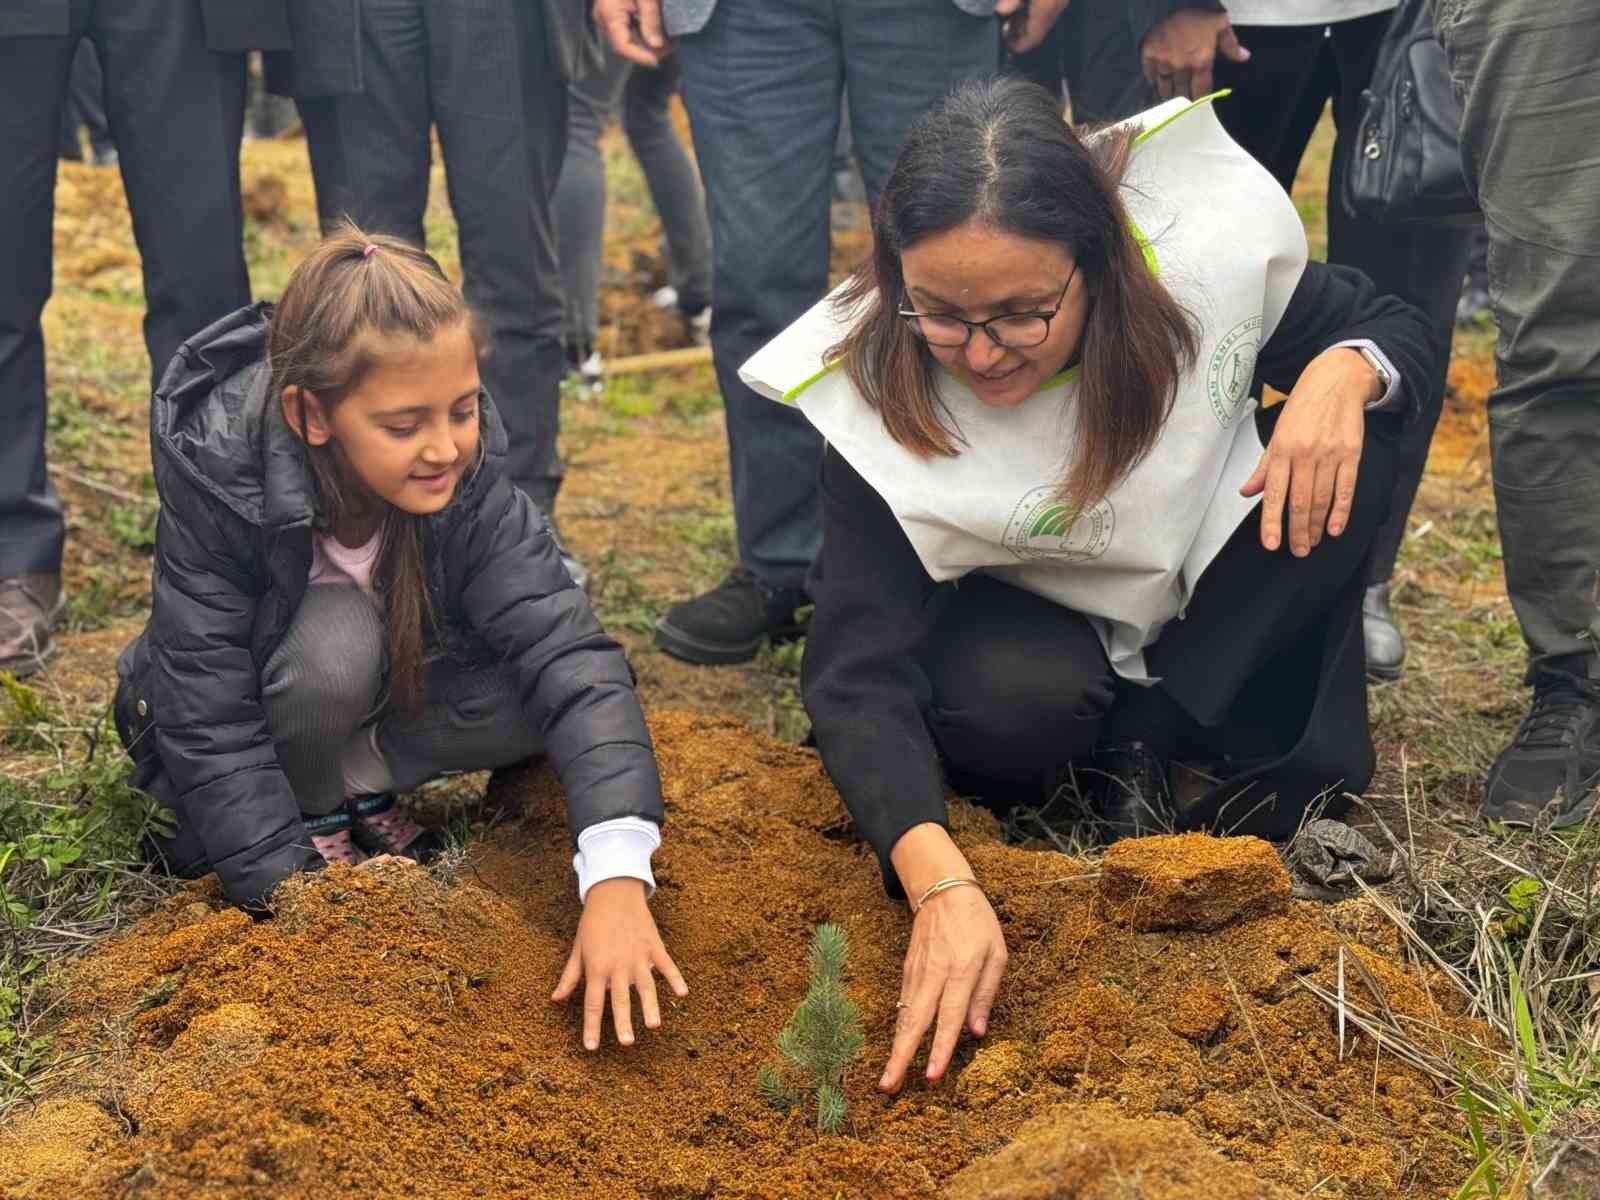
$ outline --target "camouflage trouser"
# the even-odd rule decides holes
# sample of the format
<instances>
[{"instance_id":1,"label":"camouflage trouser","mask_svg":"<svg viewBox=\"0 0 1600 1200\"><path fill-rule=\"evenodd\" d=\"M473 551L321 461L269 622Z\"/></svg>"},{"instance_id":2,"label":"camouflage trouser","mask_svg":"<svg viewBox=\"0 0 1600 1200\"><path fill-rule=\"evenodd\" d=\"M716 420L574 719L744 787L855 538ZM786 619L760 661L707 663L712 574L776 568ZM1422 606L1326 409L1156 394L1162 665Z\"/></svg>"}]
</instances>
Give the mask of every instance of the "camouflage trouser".
<instances>
[{"instance_id":1,"label":"camouflage trouser","mask_svg":"<svg viewBox=\"0 0 1600 1200\"><path fill-rule=\"evenodd\" d=\"M1533 657L1593 650L1600 641L1600 153L1600 10L1592 0L1437 0L1437 26L1463 106L1462 151L1469 183L1476 192L1489 232L1489 291L1498 326L1497 385L1489 400L1492 465L1509 594Z\"/></svg>"}]
</instances>

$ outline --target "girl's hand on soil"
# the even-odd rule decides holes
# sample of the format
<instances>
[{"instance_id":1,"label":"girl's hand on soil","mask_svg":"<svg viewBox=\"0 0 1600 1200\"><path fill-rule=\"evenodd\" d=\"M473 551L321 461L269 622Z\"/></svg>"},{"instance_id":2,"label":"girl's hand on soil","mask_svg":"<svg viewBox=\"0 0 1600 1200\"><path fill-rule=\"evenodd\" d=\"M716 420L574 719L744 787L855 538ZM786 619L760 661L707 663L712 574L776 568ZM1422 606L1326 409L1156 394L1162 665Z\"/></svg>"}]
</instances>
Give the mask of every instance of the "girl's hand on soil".
<instances>
[{"instance_id":1,"label":"girl's hand on soil","mask_svg":"<svg viewBox=\"0 0 1600 1200\"><path fill-rule=\"evenodd\" d=\"M904 964L895 1038L879 1087L889 1093L900 1090L907 1069L930 1026L936 1029L925 1072L927 1081L938 1081L946 1071L964 1026L979 1038L986 1034L988 1020L1008 958L1003 933L991 905L979 887L955 887L932 896L914 918L911 939ZM908 896L918 896L940 878L972 878L970 866L942 826L924 823L905 833L890 854Z\"/></svg>"},{"instance_id":2,"label":"girl's hand on soil","mask_svg":"<svg viewBox=\"0 0 1600 1200\"><path fill-rule=\"evenodd\" d=\"M414 866L418 865L415 860L405 856L385 853L362 860L357 866L358 870L390 864L403 864L409 866Z\"/></svg>"},{"instance_id":3,"label":"girl's hand on soil","mask_svg":"<svg viewBox=\"0 0 1600 1200\"><path fill-rule=\"evenodd\" d=\"M1325 351L1310 362L1290 393L1273 435L1254 473L1239 490L1245 498L1261 494L1261 543L1268 550L1276 550L1282 541L1285 497L1289 501L1288 540L1293 555L1304 558L1322 540L1324 528L1329 536L1338 537L1347 525L1355 492L1365 431L1365 406L1380 396L1377 373L1356 350L1345 347Z\"/></svg>"},{"instance_id":4,"label":"girl's hand on soil","mask_svg":"<svg viewBox=\"0 0 1600 1200\"><path fill-rule=\"evenodd\" d=\"M590 1052L599 1049L605 1001L609 993L614 1027L619 1044L630 1045L634 1042L630 988L637 990L646 1028L655 1029L661 1024L653 971L659 971L679 998L687 995L688 987L665 948L646 903L644 882L620 876L590 886L571 954L551 999L559 1003L571 998L581 980L585 984L584 1001L583 1044Z\"/></svg>"}]
</instances>

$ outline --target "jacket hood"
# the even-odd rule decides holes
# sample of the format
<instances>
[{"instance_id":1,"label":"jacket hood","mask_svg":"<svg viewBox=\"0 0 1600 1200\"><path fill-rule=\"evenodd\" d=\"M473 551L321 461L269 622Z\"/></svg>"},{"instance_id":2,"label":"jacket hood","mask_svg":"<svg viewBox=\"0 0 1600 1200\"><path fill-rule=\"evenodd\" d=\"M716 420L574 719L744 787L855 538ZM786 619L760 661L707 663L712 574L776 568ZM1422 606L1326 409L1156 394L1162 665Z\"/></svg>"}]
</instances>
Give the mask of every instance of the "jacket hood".
<instances>
[{"instance_id":1,"label":"jacket hood","mask_svg":"<svg viewBox=\"0 0 1600 1200\"><path fill-rule=\"evenodd\" d=\"M169 364L152 399L150 437L159 485L164 468L179 471L188 481L255 526L272 529L312 523L314 512L314 485L304 444L288 425L270 387L265 345L273 307L270 302L259 302L224 317L185 341ZM503 472L507 436L487 393L480 414L480 434L487 450L483 466L461 485L445 513L471 503Z\"/></svg>"}]
</instances>

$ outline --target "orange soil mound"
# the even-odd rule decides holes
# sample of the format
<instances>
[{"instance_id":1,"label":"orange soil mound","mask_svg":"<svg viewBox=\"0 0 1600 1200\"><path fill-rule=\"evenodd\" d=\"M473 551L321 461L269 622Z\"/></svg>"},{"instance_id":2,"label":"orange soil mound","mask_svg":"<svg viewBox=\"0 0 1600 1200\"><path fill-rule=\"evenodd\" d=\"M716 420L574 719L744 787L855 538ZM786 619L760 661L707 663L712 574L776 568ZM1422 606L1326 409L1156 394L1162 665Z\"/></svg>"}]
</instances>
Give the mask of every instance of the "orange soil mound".
<instances>
[{"instance_id":1,"label":"orange soil mound","mask_svg":"<svg viewBox=\"0 0 1600 1200\"><path fill-rule=\"evenodd\" d=\"M884 896L871 855L856 840L814 754L755 735L733 721L668 713L653 719L670 813L653 910L692 991L631 1049L581 1050L578 1011L548 1001L578 916L559 790L547 770L528 774L526 816L482 846L454 886L409 867L339 870L285 889L277 919L254 925L200 884L82 963L63 987L64 1045L107 1048L71 1089L0 1129L0 1195L10 1197L687 1196L995 1196L1216 1196L1433 1197L1454 1189L1470 1167L1450 1142L1451 1110L1425 1079L1360 1037L1340 1062L1328 1010L1296 984L1305 975L1331 987L1341 925L1353 939L1356 914L1276 898L1217 930L1141 931L1113 920L1094 865L1000 843L989 815L955 802L951 818L1005 925L1012 962L986 1042L965 1043L947 1082L885 1099L873 1087L891 1040L908 916ZM845 1136L818 1137L805 1114L781 1115L758 1098L754 1077L804 990L806 940L822 920L839 921L851 935L850 990L863 1012L867 1053L845 1082L852 1107ZM1111 862L1157 882L1203 867L1236 895L1242 877L1278 889L1258 844L1172 839L1118 852ZM1478 1031L1434 1006L1427 978L1381 949L1353 946L1397 1012L1470 1036Z\"/></svg>"}]
</instances>

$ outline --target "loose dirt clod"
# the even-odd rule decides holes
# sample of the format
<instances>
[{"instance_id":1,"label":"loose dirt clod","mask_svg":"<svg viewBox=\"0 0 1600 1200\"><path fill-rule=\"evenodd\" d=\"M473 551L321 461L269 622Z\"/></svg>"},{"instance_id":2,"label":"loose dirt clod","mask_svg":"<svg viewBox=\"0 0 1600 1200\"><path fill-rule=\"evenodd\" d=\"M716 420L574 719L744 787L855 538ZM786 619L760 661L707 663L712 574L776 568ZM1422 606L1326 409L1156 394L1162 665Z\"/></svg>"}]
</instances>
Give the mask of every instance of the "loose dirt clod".
<instances>
[{"instance_id":1,"label":"loose dirt clod","mask_svg":"<svg viewBox=\"0 0 1600 1200\"><path fill-rule=\"evenodd\" d=\"M669 812L651 909L692 991L680 1002L661 987L663 1025L630 1047L582 1051L580 1007L549 1002L578 919L562 793L548 769L527 774L521 823L495 831L449 885L416 868L332 869L281 890L275 919L258 923L214 905L214 885L203 882L80 963L60 987L59 1047L90 1054L79 1077L0 1131L0 1196L39 1200L380 1197L929 1197L950 1184L952 1196L1276 1197L1313 1191L1320 1200L1422 1200L1452 1193L1469 1171L1451 1107L1424 1076L1359 1038L1341 1060L1326 1008L1296 983L1302 976L1331 987L1341 940L1362 958L1393 1011L1456 1036L1485 1037L1482 1028L1435 1004L1419 969L1350 941L1316 905L1288 902L1269 846L1182 838L1116 849L1106 865L1166 899L1154 912L1230 922L1214 930L1143 931L1119 916L1137 892L1109 906L1091 864L1002 844L989 814L953 800L950 824L999 914L1012 956L985 1042L964 1039L945 1082L928 1087L916 1063L901 1097L881 1097L874 1086L892 1041L910 918L883 890L872 853L845 834L840 805L814 753L768 739L730 720L660 712L651 719ZM827 920L845 928L852 948L846 991L860 1009L867 1047L842 1082L850 1108L841 1135L819 1138L809 1109L779 1114L756 1091L757 1072L807 984L806 940ZM140 999L167 975L177 982L166 1002L140 1012ZM1207 871L1219 894L1195 893Z\"/></svg>"},{"instance_id":2,"label":"loose dirt clod","mask_svg":"<svg viewBox=\"0 0 1600 1200\"><path fill-rule=\"evenodd\" d=\"M947 1200L1177 1200L1215 1197L1230 1200L1293 1200L1295 1193L1262 1180L1207 1148L1183 1122L1171 1118L1129 1119L1105 1104L1090 1107L1062 1106L1028 1123L1005 1149L960 1171L943 1193Z\"/></svg>"},{"instance_id":3,"label":"loose dirt clod","mask_svg":"<svg viewBox=\"0 0 1600 1200\"><path fill-rule=\"evenodd\" d=\"M1255 838L1219 838L1196 834L1123 840L1107 849L1099 888L1107 917L1142 931L1169 929L1210 931L1242 919L1258 918L1283 912L1289 904L1291 888L1289 876L1270 845Z\"/></svg>"}]
</instances>

